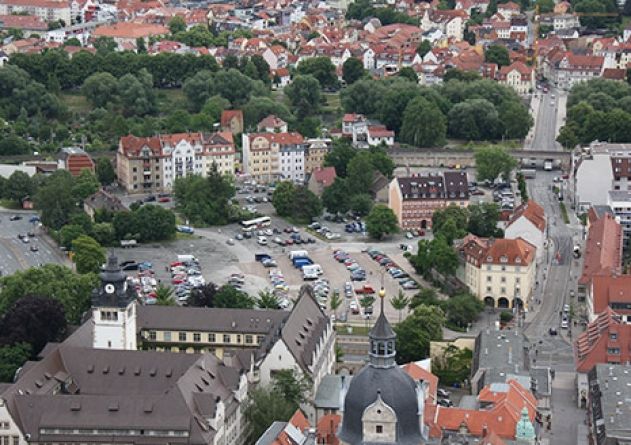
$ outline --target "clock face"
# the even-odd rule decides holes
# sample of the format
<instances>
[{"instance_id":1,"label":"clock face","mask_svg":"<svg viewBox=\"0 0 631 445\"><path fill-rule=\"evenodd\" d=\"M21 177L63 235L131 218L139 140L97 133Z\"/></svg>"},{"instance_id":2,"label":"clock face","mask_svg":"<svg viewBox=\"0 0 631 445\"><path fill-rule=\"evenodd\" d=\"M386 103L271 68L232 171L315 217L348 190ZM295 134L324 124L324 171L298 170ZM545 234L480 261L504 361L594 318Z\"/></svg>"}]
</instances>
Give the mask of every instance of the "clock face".
<instances>
[{"instance_id":1,"label":"clock face","mask_svg":"<svg viewBox=\"0 0 631 445\"><path fill-rule=\"evenodd\" d=\"M114 285L110 284L107 284L105 287L105 291L109 294L110 294L114 293L115 289Z\"/></svg>"}]
</instances>

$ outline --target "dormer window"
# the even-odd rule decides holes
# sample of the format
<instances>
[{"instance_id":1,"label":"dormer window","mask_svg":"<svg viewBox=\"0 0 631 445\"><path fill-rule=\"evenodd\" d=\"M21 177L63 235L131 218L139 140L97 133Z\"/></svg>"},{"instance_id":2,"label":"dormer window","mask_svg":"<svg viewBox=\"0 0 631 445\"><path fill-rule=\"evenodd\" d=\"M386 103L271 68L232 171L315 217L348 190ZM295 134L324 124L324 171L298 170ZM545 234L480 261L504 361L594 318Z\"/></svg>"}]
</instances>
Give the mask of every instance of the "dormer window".
<instances>
[{"instance_id":1,"label":"dormer window","mask_svg":"<svg viewBox=\"0 0 631 445\"><path fill-rule=\"evenodd\" d=\"M518 265L519 264L521 263L521 259L520 257L516 257L515 261Z\"/></svg>"},{"instance_id":2,"label":"dormer window","mask_svg":"<svg viewBox=\"0 0 631 445\"><path fill-rule=\"evenodd\" d=\"M500 262L503 263L507 263L508 261L508 257L504 256L501 256L500 258Z\"/></svg>"},{"instance_id":3,"label":"dormer window","mask_svg":"<svg viewBox=\"0 0 631 445\"><path fill-rule=\"evenodd\" d=\"M492 256L488 256L487 258L487 262L491 262L493 261L493 257Z\"/></svg>"}]
</instances>

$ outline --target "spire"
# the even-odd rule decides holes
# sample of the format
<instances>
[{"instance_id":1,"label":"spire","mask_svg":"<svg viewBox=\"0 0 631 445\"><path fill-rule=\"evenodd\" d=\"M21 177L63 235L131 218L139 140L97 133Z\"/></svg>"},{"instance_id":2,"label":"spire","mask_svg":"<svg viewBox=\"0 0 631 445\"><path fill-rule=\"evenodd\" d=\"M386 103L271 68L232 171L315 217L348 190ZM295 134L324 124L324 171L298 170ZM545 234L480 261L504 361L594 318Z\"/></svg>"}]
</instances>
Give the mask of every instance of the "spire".
<instances>
[{"instance_id":1,"label":"spire","mask_svg":"<svg viewBox=\"0 0 631 445\"><path fill-rule=\"evenodd\" d=\"M395 360L396 353L395 346L396 335L386 317L384 305L385 295L385 290L382 288L379 293L381 312L375 324L369 333L370 347L370 365L377 367L392 367L396 365Z\"/></svg>"}]
</instances>

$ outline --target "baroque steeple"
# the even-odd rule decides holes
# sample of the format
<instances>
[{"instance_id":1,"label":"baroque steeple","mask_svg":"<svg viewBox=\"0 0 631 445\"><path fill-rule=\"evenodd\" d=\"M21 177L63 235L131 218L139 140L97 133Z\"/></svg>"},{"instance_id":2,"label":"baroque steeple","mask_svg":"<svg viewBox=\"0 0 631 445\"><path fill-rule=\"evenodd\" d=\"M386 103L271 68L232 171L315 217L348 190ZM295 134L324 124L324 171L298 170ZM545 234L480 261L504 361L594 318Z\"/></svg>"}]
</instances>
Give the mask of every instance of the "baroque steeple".
<instances>
[{"instance_id":1,"label":"baroque steeple","mask_svg":"<svg viewBox=\"0 0 631 445\"><path fill-rule=\"evenodd\" d=\"M126 276L119 267L117 257L113 255L110 255L106 264L102 269L99 275L100 279L100 285L93 291L92 300L93 307L117 307L124 308L136 297L135 292L133 288L127 286L127 280Z\"/></svg>"},{"instance_id":2,"label":"baroque steeple","mask_svg":"<svg viewBox=\"0 0 631 445\"><path fill-rule=\"evenodd\" d=\"M395 346L396 340L396 335L386 317L384 307L385 291L383 288L379 291L380 307L381 309L380 314L375 324L369 333L370 348L369 355L370 360L369 364L374 367L387 368L396 366L395 358L396 354L396 350Z\"/></svg>"}]
</instances>

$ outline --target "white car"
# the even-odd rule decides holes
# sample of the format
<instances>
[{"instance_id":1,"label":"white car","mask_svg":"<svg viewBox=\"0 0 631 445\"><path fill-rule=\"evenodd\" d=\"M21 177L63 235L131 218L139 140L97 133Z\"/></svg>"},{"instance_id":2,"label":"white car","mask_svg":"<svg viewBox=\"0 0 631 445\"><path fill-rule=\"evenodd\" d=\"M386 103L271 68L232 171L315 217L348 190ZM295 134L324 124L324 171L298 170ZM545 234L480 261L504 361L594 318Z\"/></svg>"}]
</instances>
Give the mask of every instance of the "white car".
<instances>
[{"instance_id":1,"label":"white car","mask_svg":"<svg viewBox=\"0 0 631 445\"><path fill-rule=\"evenodd\" d=\"M562 320L561 324L561 328L564 329L568 329L569 325L569 324L568 320Z\"/></svg>"},{"instance_id":2,"label":"white car","mask_svg":"<svg viewBox=\"0 0 631 445\"><path fill-rule=\"evenodd\" d=\"M263 245L263 246L268 244L267 238L264 236L259 236L257 240L257 242L259 245Z\"/></svg>"}]
</instances>

